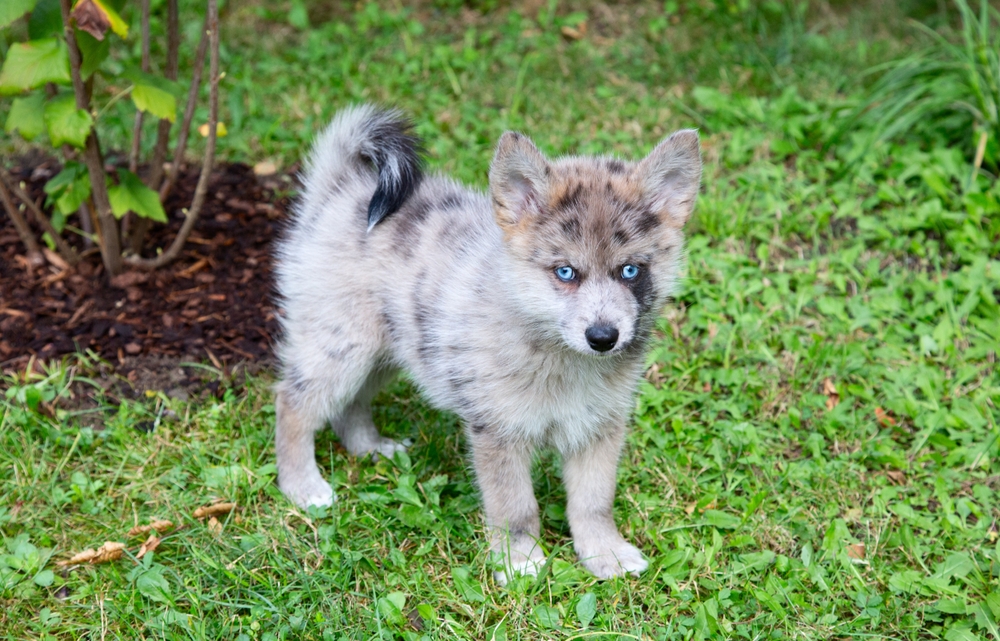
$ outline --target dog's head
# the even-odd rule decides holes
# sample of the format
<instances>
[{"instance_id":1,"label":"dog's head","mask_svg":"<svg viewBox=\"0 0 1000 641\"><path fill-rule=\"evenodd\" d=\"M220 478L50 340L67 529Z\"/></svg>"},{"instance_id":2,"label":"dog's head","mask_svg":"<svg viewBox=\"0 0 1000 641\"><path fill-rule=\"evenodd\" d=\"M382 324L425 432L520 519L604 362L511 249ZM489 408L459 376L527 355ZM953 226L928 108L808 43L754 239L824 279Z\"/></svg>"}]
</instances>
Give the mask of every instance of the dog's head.
<instances>
[{"instance_id":1,"label":"dog's head","mask_svg":"<svg viewBox=\"0 0 1000 641\"><path fill-rule=\"evenodd\" d=\"M666 138L645 159L634 163L611 158L571 157L552 160L546 159L526 136L508 131L501 137L489 174L490 190L496 221L502 230L523 307L573 350L592 355L620 353L643 339L676 283L683 247L682 228L692 213L700 182L701 168L698 135L694 130L681 130Z\"/></svg>"}]
</instances>

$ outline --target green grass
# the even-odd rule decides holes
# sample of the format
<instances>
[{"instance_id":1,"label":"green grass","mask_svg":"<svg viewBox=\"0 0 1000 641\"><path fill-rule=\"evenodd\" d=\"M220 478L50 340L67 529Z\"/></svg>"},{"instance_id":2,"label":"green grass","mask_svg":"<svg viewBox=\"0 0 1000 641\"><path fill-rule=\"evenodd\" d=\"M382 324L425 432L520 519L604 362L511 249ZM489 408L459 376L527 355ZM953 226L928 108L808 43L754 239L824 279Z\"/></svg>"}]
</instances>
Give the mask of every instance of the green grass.
<instances>
[{"instance_id":1,"label":"green grass","mask_svg":"<svg viewBox=\"0 0 1000 641\"><path fill-rule=\"evenodd\" d=\"M288 7L235 9L228 24L227 157L249 161L270 157L287 164L300 157L313 131L340 105L366 98L396 103L413 113L430 150L430 165L482 186L493 143L506 126L524 129L547 151L640 155L674 127L695 124L702 128L707 171L691 232L685 287L661 320L620 473L616 513L623 530L652 560L643 577L597 582L574 562L564 511L557 456L542 454L535 475L550 563L544 575L499 588L489 576L481 516L457 420L428 408L404 381L378 399L376 421L388 434L415 439L408 456L374 462L348 457L327 434L319 442L321 465L331 471L339 501L331 510L297 511L274 486L273 409L267 375L213 398L181 403L156 392L139 402L73 410L94 364L76 359L50 366L49 375L7 377L0 415L0 638L440 639L1000 639L1000 425L1000 380L995 363L1000 340L1000 186L961 150L887 139L864 151L868 132L851 132L831 153L822 151L842 114L863 95L859 72L908 44L876 5L832 14L774 4L758 10L722 3L718 12L683 3L679 24L653 4L610 21L591 6L588 38L568 42L557 30L580 19L562 8L528 17L503 9L481 16L425 7L420 14L364 8L358 16L332 14L333 21L298 30L286 24ZM179 524L153 553L136 562L140 537L117 562L65 572L54 562L107 541L124 541L130 527L160 517ZM217 535L191 515L194 509L221 498L239 504ZM262 43L250 38L250 23L271 29Z\"/></svg>"}]
</instances>

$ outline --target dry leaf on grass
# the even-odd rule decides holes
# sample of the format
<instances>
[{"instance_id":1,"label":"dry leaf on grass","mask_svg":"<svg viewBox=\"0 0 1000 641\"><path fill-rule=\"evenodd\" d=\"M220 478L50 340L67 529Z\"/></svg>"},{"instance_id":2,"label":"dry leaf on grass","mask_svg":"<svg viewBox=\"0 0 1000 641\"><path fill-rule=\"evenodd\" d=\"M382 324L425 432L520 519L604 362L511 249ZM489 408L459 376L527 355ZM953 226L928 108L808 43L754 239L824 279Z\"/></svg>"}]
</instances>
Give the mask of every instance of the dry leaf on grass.
<instances>
[{"instance_id":1,"label":"dry leaf on grass","mask_svg":"<svg viewBox=\"0 0 1000 641\"><path fill-rule=\"evenodd\" d=\"M896 425L896 420L890 415L881 407L875 407L875 413L876 419L883 427L887 427Z\"/></svg>"},{"instance_id":2,"label":"dry leaf on grass","mask_svg":"<svg viewBox=\"0 0 1000 641\"><path fill-rule=\"evenodd\" d=\"M905 473L899 470L890 470L886 472L886 476L895 484L900 485L905 484L906 480L906 476Z\"/></svg>"},{"instance_id":3,"label":"dry leaf on grass","mask_svg":"<svg viewBox=\"0 0 1000 641\"><path fill-rule=\"evenodd\" d=\"M828 377L824 379L822 387L823 394L827 396L826 404L826 408L828 411L832 411L840 401L840 397L838 393L835 385L831 377Z\"/></svg>"},{"instance_id":4,"label":"dry leaf on grass","mask_svg":"<svg viewBox=\"0 0 1000 641\"><path fill-rule=\"evenodd\" d=\"M566 25L560 28L562 35L573 40L579 40L583 38L587 31L587 22L581 22L576 28Z\"/></svg>"},{"instance_id":5,"label":"dry leaf on grass","mask_svg":"<svg viewBox=\"0 0 1000 641\"><path fill-rule=\"evenodd\" d=\"M215 536L221 535L223 528L223 524L214 516L208 519L207 526L210 532Z\"/></svg>"},{"instance_id":6,"label":"dry leaf on grass","mask_svg":"<svg viewBox=\"0 0 1000 641\"><path fill-rule=\"evenodd\" d=\"M658 364L654 364L649 367L644 376L648 382L658 389L665 383L666 379Z\"/></svg>"},{"instance_id":7,"label":"dry leaf on grass","mask_svg":"<svg viewBox=\"0 0 1000 641\"><path fill-rule=\"evenodd\" d=\"M136 555L136 559L140 559L146 554L156 549L162 540L154 534L150 534L146 541L142 545Z\"/></svg>"},{"instance_id":8,"label":"dry leaf on grass","mask_svg":"<svg viewBox=\"0 0 1000 641\"><path fill-rule=\"evenodd\" d=\"M173 528L174 524L168 520L157 519L147 525L136 526L130 529L128 533L129 537L146 534L152 530L159 534L161 534Z\"/></svg>"},{"instance_id":9,"label":"dry leaf on grass","mask_svg":"<svg viewBox=\"0 0 1000 641\"><path fill-rule=\"evenodd\" d=\"M91 549L87 549L75 555L67 560L58 562L57 565L62 567L86 563L95 564L103 563L115 560L121 557L123 551L126 546L124 543L107 541L97 550Z\"/></svg>"},{"instance_id":10,"label":"dry leaf on grass","mask_svg":"<svg viewBox=\"0 0 1000 641\"><path fill-rule=\"evenodd\" d=\"M706 510L711 510L717 508L717 501L713 499L712 501L698 510L697 503L692 503L685 507L685 514L692 515L696 510L700 513Z\"/></svg>"},{"instance_id":11,"label":"dry leaf on grass","mask_svg":"<svg viewBox=\"0 0 1000 641\"><path fill-rule=\"evenodd\" d=\"M236 504L231 502L223 502L212 505L199 507L194 511L193 516L198 519L202 519L208 517L212 517L220 515L227 514L236 508Z\"/></svg>"}]
</instances>

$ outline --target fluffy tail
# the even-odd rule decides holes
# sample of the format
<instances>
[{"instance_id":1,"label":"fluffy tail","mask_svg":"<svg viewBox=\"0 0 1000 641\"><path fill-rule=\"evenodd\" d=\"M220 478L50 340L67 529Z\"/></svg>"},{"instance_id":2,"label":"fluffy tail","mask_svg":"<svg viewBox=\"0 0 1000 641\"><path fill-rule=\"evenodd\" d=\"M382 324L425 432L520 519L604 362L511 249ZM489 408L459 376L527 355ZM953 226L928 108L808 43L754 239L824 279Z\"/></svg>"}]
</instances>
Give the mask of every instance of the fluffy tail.
<instances>
[{"instance_id":1,"label":"fluffy tail","mask_svg":"<svg viewBox=\"0 0 1000 641\"><path fill-rule=\"evenodd\" d=\"M412 131L412 123L396 110L383 110L367 104L341 110L315 142L308 173L312 179L329 177L336 181L345 174L370 174L373 166L378 175L377 187L369 203L368 212L368 230L396 211L416 189L421 179L420 140Z\"/></svg>"}]
</instances>

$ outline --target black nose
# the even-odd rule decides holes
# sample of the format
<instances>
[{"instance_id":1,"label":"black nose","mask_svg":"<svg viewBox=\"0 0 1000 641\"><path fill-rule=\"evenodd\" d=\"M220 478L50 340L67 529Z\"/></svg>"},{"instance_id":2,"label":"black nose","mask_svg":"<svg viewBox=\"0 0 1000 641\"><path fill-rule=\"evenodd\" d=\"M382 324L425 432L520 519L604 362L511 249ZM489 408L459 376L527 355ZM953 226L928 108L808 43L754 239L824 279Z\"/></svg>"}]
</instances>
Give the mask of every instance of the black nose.
<instances>
[{"instance_id":1,"label":"black nose","mask_svg":"<svg viewBox=\"0 0 1000 641\"><path fill-rule=\"evenodd\" d=\"M586 338L591 348L599 352L605 352L614 348L619 336L617 328L606 325L597 325L587 328L585 334Z\"/></svg>"}]
</instances>

